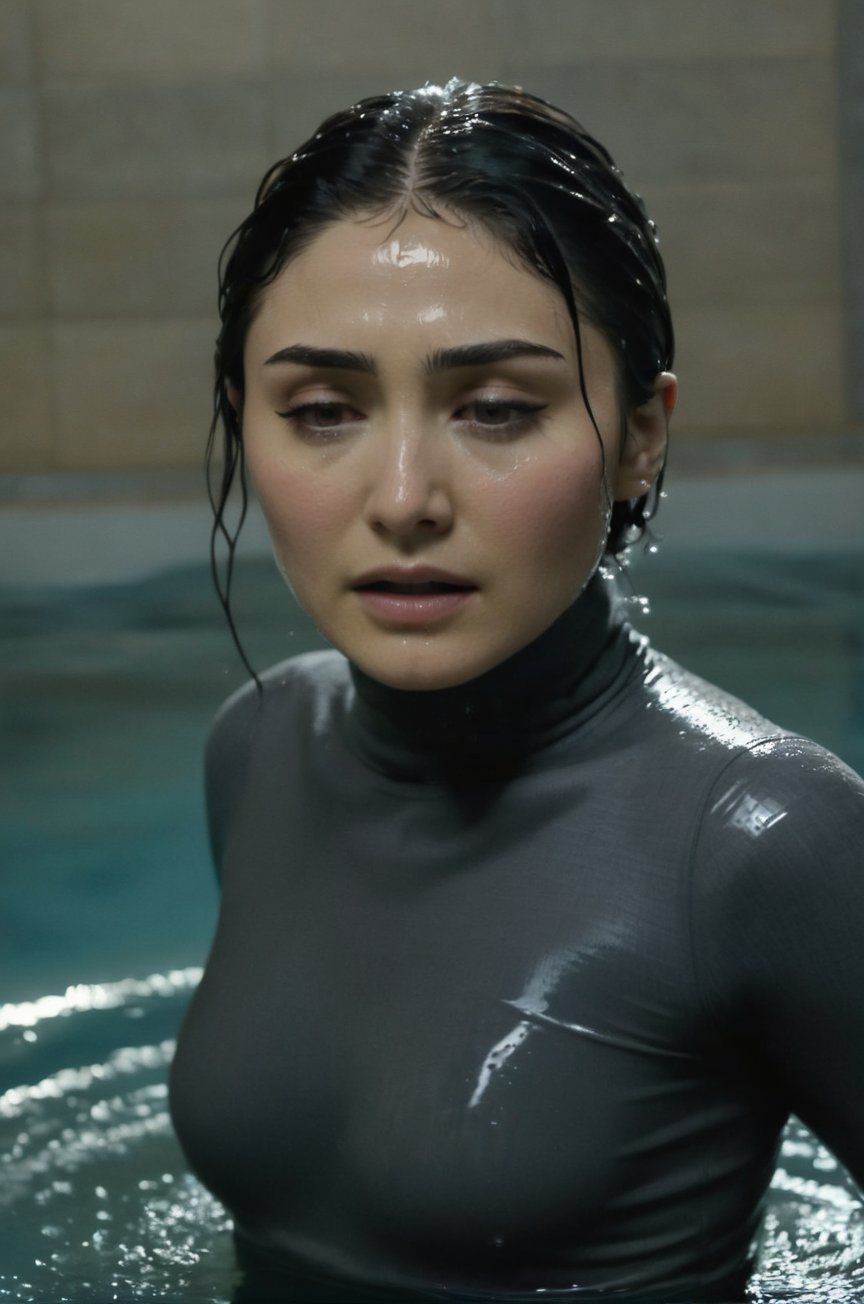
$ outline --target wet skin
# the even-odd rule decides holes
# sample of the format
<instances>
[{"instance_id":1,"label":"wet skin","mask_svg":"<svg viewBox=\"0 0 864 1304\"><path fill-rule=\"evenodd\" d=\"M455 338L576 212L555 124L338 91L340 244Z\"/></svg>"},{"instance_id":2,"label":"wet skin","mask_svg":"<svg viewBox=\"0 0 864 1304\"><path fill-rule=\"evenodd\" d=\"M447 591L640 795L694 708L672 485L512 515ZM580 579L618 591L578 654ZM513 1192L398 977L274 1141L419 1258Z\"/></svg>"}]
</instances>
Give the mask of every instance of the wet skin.
<instances>
[{"instance_id":1,"label":"wet skin","mask_svg":"<svg viewBox=\"0 0 864 1304\"><path fill-rule=\"evenodd\" d=\"M549 627L583 589L602 553L612 501L641 495L660 469L675 379L661 374L651 401L627 414L624 439L613 351L600 329L581 321L585 383L604 449L581 395L576 339L565 303L556 288L522 266L482 228L408 213L402 221L361 218L334 223L286 267L265 293L247 336L242 421L249 468L266 517L278 563L296 595L326 637L369 675L396 689L437 689L464 683L502 662Z\"/></svg>"}]
</instances>

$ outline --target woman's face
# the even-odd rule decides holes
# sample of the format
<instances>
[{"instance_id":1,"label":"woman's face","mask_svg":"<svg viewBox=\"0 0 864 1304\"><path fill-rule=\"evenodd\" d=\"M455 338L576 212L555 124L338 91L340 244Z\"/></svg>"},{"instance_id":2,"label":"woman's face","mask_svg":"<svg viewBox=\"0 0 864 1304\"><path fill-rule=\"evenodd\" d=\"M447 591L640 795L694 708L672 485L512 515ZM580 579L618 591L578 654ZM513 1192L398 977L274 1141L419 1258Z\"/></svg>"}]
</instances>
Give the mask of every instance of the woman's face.
<instances>
[{"instance_id":1,"label":"woman's face","mask_svg":"<svg viewBox=\"0 0 864 1304\"><path fill-rule=\"evenodd\" d=\"M348 219L333 224L286 267L265 293L246 340L243 427L248 465L268 523L278 563L300 602L328 640L372 677L395 688L425 690L455 686L493 668L540 635L581 592L603 551L610 500L639 496L659 466L665 429L660 399L655 413L639 408L623 450L619 448L621 419L612 351L599 329L582 322L585 383L605 447L607 488L598 438L581 396L574 332L563 299L555 288L508 257L484 229L411 214L399 223Z\"/></svg>"}]
</instances>

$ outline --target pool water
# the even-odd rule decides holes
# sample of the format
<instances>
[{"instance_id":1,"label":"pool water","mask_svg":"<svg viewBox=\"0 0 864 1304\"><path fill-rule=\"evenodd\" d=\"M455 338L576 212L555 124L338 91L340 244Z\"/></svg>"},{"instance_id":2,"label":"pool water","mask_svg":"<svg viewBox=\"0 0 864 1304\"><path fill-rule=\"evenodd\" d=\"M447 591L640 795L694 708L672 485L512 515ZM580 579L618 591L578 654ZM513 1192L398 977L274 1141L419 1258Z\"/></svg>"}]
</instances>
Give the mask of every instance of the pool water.
<instances>
[{"instance_id":1,"label":"pool water","mask_svg":"<svg viewBox=\"0 0 864 1304\"><path fill-rule=\"evenodd\" d=\"M214 708L243 677L213 601L205 567L189 567L126 585L6 591L3 657L5 751L0 820L4 872L0 887L0 1207L0 1301L166 1301L187 1304L229 1304L240 1286L225 1211L187 1174L167 1114L166 1073L180 1019L199 975L215 919L216 894L208 861L199 778L202 740ZM685 561L637 557L630 571L634 594L650 593L651 614L633 597L634 620L662 649L751 702L780 723L815 737L859 769L864 767L864 569L858 556L804 558L696 554ZM864 1301L864 1208L846 1174L803 1128L788 1128L749 1298L755 1301ZM238 571L237 612L251 658L259 665L320 644L313 628L289 601L269 562L249 560Z\"/></svg>"}]
</instances>

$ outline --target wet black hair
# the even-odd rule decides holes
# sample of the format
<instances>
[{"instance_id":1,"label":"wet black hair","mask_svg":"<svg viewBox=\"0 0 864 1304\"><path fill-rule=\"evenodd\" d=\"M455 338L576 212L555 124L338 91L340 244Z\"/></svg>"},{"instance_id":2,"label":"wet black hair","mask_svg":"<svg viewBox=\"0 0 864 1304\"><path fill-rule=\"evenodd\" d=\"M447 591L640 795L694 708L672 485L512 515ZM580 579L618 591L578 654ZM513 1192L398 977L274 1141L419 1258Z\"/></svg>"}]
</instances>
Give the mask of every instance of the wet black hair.
<instances>
[{"instance_id":1,"label":"wet black hair","mask_svg":"<svg viewBox=\"0 0 864 1304\"><path fill-rule=\"evenodd\" d=\"M230 237L220 259L219 309L222 326L217 340L214 413L207 450L208 482L214 515L211 555L215 585L236 641L229 602L234 554L247 503L241 420L230 391L243 395L243 351L246 335L264 289L331 222L360 215L400 216L410 208L430 217L477 221L531 269L555 283L566 303L574 326L583 400L600 439L584 381L579 313L604 330L616 356L622 416L650 398L656 376L673 365L674 340L664 270L655 229L640 197L628 188L609 153L569 114L526 92L495 83L480 85L455 79L447 84L368 98L328 118L304 145L269 169L259 187L252 212ZM639 498L612 504L606 551L616 556L642 535L657 506L663 471L648 493ZM239 481L242 505L233 529L227 522L226 511L234 480ZM224 571L217 564L220 538L229 550ZM222 425L221 467L217 467L217 429Z\"/></svg>"}]
</instances>

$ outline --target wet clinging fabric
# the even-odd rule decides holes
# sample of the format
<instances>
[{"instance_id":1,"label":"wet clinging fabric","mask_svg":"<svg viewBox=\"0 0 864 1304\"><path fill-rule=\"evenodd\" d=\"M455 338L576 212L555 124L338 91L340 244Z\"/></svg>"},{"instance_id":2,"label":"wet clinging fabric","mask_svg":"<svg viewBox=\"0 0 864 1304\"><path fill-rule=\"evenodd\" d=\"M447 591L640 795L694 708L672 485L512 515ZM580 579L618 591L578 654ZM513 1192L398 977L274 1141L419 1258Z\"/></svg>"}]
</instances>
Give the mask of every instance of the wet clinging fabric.
<instances>
[{"instance_id":1,"label":"wet clinging fabric","mask_svg":"<svg viewBox=\"0 0 864 1304\"><path fill-rule=\"evenodd\" d=\"M657 653L622 620L605 584L596 578L575 605L532 645L468 686L426 693L395 691L371 680L333 651L281 663L223 707L208 745L208 808L222 895L219 923L206 971L181 1033L170 1088L175 1126L193 1169L232 1213L242 1255L284 1275L289 1299L338 1299L461 1300L580 1299L729 1300L740 1298L783 1123L795 1111L861 1180L864 1175L864 874L864 784L824 749L787 733Z\"/></svg>"}]
</instances>

